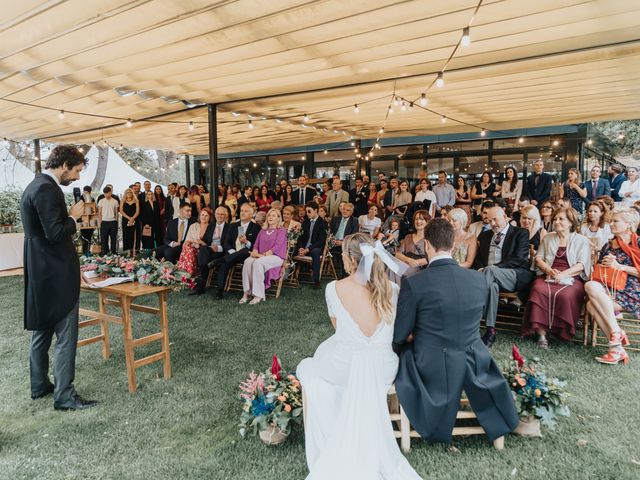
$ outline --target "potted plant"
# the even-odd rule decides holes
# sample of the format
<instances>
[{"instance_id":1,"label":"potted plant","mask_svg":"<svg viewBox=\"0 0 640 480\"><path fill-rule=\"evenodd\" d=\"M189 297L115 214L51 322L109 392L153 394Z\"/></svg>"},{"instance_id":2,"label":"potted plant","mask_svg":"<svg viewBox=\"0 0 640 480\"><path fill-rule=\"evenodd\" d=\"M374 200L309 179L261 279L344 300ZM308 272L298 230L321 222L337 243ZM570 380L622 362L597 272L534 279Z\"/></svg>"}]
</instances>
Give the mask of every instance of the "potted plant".
<instances>
[{"instance_id":1,"label":"potted plant","mask_svg":"<svg viewBox=\"0 0 640 480\"><path fill-rule=\"evenodd\" d=\"M22 192L14 189L5 189L0 194L0 226L2 229L2 233L11 233L20 223L20 203Z\"/></svg>"},{"instance_id":2,"label":"potted plant","mask_svg":"<svg viewBox=\"0 0 640 480\"><path fill-rule=\"evenodd\" d=\"M245 381L241 382L239 397L243 404L239 428L241 436L245 436L250 429L253 433L258 433L261 440L268 445L277 445L283 443L290 433L292 423L302 423L302 398L300 384L296 377L283 371L278 357L274 355L271 369L259 374L251 372Z\"/></svg>"},{"instance_id":3,"label":"potted plant","mask_svg":"<svg viewBox=\"0 0 640 480\"><path fill-rule=\"evenodd\" d=\"M568 395L564 389L567 383L556 378L548 378L538 358L534 358L531 362L527 362L521 355L517 346L513 344L512 353L512 359L503 374L513 392L516 405L521 422L514 432L522 436L541 437L540 424L553 429L556 424L556 419L560 416L570 416L570 411L565 402Z\"/></svg>"}]
</instances>

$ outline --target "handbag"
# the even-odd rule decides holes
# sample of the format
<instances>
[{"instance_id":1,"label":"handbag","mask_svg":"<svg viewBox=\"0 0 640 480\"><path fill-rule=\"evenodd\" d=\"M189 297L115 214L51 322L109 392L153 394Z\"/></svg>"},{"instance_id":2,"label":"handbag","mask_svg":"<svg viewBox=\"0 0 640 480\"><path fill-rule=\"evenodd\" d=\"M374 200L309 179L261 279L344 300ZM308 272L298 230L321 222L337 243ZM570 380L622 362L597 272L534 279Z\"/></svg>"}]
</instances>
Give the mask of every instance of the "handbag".
<instances>
[{"instance_id":1,"label":"handbag","mask_svg":"<svg viewBox=\"0 0 640 480\"><path fill-rule=\"evenodd\" d=\"M599 282L612 291L620 291L625 288L627 280L627 273L622 270L606 266L600 264L596 264L592 276L592 280Z\"/></svg>"},{"instance_id":2,"label":"handbag","mask_svg":"<svg viewBox=\"0 0 640 480\"><path fill-rule=\"evenodd\" d=\"M151 237L152 235L152 227L149 225L145 225L142 230L142 236L145 237Z\"/></svg>"}]
</instances>

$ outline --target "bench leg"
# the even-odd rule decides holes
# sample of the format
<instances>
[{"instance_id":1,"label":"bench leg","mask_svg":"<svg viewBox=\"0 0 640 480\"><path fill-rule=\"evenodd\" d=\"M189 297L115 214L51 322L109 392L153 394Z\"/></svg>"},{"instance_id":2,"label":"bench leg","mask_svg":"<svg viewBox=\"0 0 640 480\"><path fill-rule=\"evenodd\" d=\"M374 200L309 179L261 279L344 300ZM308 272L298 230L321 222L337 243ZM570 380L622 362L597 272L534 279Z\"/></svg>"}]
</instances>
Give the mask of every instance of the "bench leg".
<instances>
[{"instance_id":1,"label":"bench leg","mask_svg":"<svg viewBox=\"0 0 640 480\"><path fill-rule=\"evenodd\" d=\"M401 405L400 408L400 413L401 417L400 422L401 444L401 448L405 453L410 451L411 446L410 441L410 430L411 428L409 420L405 413Z\"/></svg>"}]
</instances>

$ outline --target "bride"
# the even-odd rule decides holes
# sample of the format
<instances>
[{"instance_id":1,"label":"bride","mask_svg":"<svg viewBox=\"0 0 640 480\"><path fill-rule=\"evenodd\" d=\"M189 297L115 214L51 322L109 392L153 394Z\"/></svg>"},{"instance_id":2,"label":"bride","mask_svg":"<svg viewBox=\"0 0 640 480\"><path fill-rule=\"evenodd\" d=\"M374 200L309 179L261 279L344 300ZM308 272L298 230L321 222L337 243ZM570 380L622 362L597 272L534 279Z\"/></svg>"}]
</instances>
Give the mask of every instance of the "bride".
<instances>
[{"instance_id":1,"label":"bride","mask_svg":"<svg viewBox=\"0 0 640 480\"><path fill-rule=\"evenodd\" d=\"M325 293L329 317L337 332L318 347L313 357L302 360L296 371L303 387L306 455L310 472L307 479L415 480L421 478L412 468L400 451L393 432L387 404L387 394L395 378L398 367L398 358L392 349L393 328L399 287L390 281L386 265L395 273L401 275L402 266L389 255L379 241L375 243L369 235L358 233L345 237L342 246L342 259L349 277L328 284Z\"/></svg>"}]
</instances>

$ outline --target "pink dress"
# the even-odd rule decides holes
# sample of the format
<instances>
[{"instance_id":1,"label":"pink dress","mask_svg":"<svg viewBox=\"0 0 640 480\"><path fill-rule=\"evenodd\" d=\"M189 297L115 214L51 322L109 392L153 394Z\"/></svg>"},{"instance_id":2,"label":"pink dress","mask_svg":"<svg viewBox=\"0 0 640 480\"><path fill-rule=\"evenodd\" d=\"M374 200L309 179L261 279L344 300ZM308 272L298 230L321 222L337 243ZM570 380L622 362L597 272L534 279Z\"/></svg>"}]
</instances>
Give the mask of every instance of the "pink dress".
<instances>
[{"instance_id":1,"label":"pink dress","mask_svg":"<svg viewBox=\"0 0 640 480\"><path fill-rule=\"evenodd\" d=\"M262 229L259 233L255 241L254 250L261 254L271 249L272 253L286 261L288 244L287 237L287 229L280 227L273 231L273 233L269 235L268 230ZM265 288L269 287L272 280L278 280L280 276L281 267L278 266L268 270L265 275Z\"/></svg>"}]
</instances>

